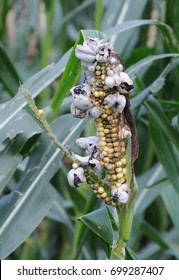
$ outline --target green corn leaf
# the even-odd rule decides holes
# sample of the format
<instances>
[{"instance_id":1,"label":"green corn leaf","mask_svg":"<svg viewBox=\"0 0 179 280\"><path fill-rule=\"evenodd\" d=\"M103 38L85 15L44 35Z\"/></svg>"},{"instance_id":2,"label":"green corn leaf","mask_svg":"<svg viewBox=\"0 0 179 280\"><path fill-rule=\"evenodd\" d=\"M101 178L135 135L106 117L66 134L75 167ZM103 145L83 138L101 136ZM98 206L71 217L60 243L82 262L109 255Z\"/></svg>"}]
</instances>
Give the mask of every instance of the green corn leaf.
<instances>
[{"instance_id":1,"label":"green corn leaf","mask_svg":"<svg viewBox=\"0 0 179 280\"><path fill-rule=\"evenodd\" d=\"M145 9L144 9L147 3L147 0L143 0L142 2L139 0L131 1L127 1L123 0L121 1L117 1L121 3L117 5L116 1L110 1L109 4L110 6L113 5L113 10L110 15L108 12L108 21L109 23L112 19L114 23L109 26L109 28L111 28L115 26L119 27L125 23L128 23L128 20L133 20L142 18ZM136 45L138 41L140 33L140 29L139 28L135 28L135 30L131 28L127 31L122 33L122 35L121 34L114 36L110 39L110 41L115 48L118 48L119 53L125 56L130 56L128 55L132 52ZM116 16L113 19L112 16ZM120 7L118 6L121 5ZM111 6L110 9L111 11ZM121 39L122 36L122 40Z\"/></svg>"},{"instance_id":2,"label":"green corn leaf","mask_svg":"<svg viewBox=\"0 0 179 280\"><path fill-rule=\"evenodd\" d=\"M179 54L177 53L169 53L167 54L153 55L145 58L134 64L130 67L127 70L126 68L126 72L130 75L134 75L135 74L144 67L148 66L149 67L151 63L153 63L155 61L166 58L170 57L173 58L178 58L179 56Z\"/></svg>"},{"instance_id":3,"label":"green corn leaf","mask_svg":"<svg viewBox=\"0 0 179 280\"><path fill-rule=\"evenodd\" d=\"M26 88L29 90L28 91L32 93L32 97L35 98L38 94L55 80L63 72L65 64L70 53L66 53L56 64L52 64L48 66L33 76L25 82L22 86L22 88ZM9 101L5 103L0 105L0 131L1 141L5 140L8 136L8 132L12 129L12 123L14 122L19 123L19 118L21 118L21 111L26 105L27 104L25 99L21 91L22 89L20 88L16 96ZM19 128L17 124L15 127L14 125L13 137L15 137L19 132Z\"/></svg>"},{"instance_id":4,"label":"green corn leaf","mask_svg":"<svg viewBox=\"0 0 179 280\"><path fill-rule=\"evenodd\" d=\"M144 233L152 240L153 240L162 247L166 249L170 248L169 247L169 243L168 245L167 243L161 234L150 224L146 221L145 220L142 222L142 226L141 228Z\"/></svg>"},{"instance_id":5,"label":"green corn leaf","mask_svg":"<svg viewBox=\"0 0 179 280\"><path fill-rule=\"evenodd\" d=\"M1 0L0 3L0 19L1 17L0 26L0 36L1 38L4 32L5 32L5 28L4 24L6 20L7 13L9 9L9 3L5 0Z\"/></svg>"},{"instance_id":6,"label":"green corn leaf","mask_svg":"<svg viewBox=\"0 0 179 280\"><path fill-rule=\"evenodd\" d=\"M49 211L47 216L52 219L67 226L71 231L72 233L73 228L73 224L69 217L69 216L66 211L65 211L67 207L66 206L65 202L63 198L60 194L53 186L49 186L50 190L50 192L54 193L55 201L54 199L53 204ZM69 200L69 205L73 206L72 205L72 204Z\"/></svg>"},{"instance_id":7,"label":"green corn leaf","mask_svg":"<svg viewBox=\"0 0 179 280\"><path fill-rule=\"evenodd\" d=\"M23 110L17 115L19 115L18 122L17 119L16 119L11 122L7 130L4 131L5 133L8 137L10 141L0 153L0 192L1 192L16 170L18 166L22 159L22 155L19 153L23 150L25 143L29 142L34 136L39 134L41 133L41 129L32 118L25 110ZM1 142L4 138L2 133L0 137Z\"/></svg>"},{"instance_id":8,"label":"green corn leaf","mask_svg":"<svg viewBox=\"0 0 179 280\"><path fill-rule=\"evenodd\" d=\"M163 168L160 164L156 164L151 168L137 178L137 180L139 188L139 194L136 200L135 206L135 210L131 237L129 242L132 247L135 246L136 238L136 237L140 235L140 226L142 221L143 215L148 207L159 197L161 192L163 188L163 187L168 186L170 189L171 185L167 180L163 180L164 174Z\"/></svg>"},{"instance_id":9,"label":"green corn leaf","mask_svg":"<svg viewBox=\"0 0 179 280\"><path fill-rule=\"evenodd\" d=\"M106 6L107 4L105 11L104 9L104 14L102 22L102 26L104 30L105 30L110 27L115 25L117 21L117 19L120 15L121 9L122 11L122 6L124 1L120 1L112 0L106 3Z\"/></svg>"},{"instance_id":10,"label":"green corn leaf","mask_svg":"<svg viewBox=\"0 0 179 280\"><path fill-rule=\"evenodd\" d=\"M79 218L78 219L82 222L90 229L96 234L100 237L106 242L111 245L112 245L113 241L113 231L110 219L107 211L105 207L104 207L97 210L83 216Z\"/></svg>"},{"instance_id":11,"label":"green corn leaf","mask_svg":"<svg viewBox=\"0 0 179 280\"><path fill-rule=\"evenodd\" d=\"M95 3L95 21L94 23L95 29L100 30L101 30L101 26L103 11L103 5L102 0L96 0Z\"/></svg>"},{"instance_id":12,"label":"green corn leaf","mask_svg":"<svg viewBox=\"0 0 179 280\"><path fill-rule=\"evenodd\" d=\"M129 260L139 260L139 258L133 250L129 247L128 242L126 245L126 258L124 259Z\"/></svg>"},{"instance_id":13,"label":"green corn leaf","mask_svg":"<svg viewBox=\"0 0 179 280\"><path fill-rule=\"evenodd\" d=\"M63 24L67 22L73 21L72 20L76 17L78 17L78 14L82 12L83 12L83 10L87 8L95 2L95 0L85 0L87 1L83 2L80 4L75 8L73 8L73 10L70 9L69 13L65 15L64 16L61 21L60 23Z\"/></svg>"},{"instance_id":14,"label":"green corn leaf","mask_svg":"<svg viewBox=\"0 0 179 280\"><path fill-rule=\"evenodd\" d=\"M155 93L162 89L162 88L165 84L165 79L162 77L160 77L154 81L151 88L151 92L154 93Z\"/></svg>"},{"instance_id":15,"label":"green corn leaf","mask_svg":"<svg viewBox=\"0 0 179 280\"><path fill-rule=\"evenodd\" d=\"M154 97L150 96L150 98L145 102L145 106L148 111L150 117L155 121L158 126L168 138L176 147L178 150L179 148L179 134L177 130L173 128L169 121L163 112L163 111L160 105L156 99Z\"/></svg>"},{"instance_id":16,"label":"green corn leaf","mask_svg":"<svg viewBox=\"0 0 179 280\"><path fill-rule=\"evenodd\" d=\"M26 142L35 135L39 134L42 130L36 125L35 127L31 127L32 130L30 132L30 121L29 123L27 122L23 132L20 134L14 139L7 144L4 150L0 152L0 167L1 165L0 172L0 192L1 192L13 175L22 159L22 154L21 156L20 152L23 148Z\"/></svg>"},{"instance_id":17,"label":"green corn leaf","mask_svg":"<svg viewBox=\"0 0 179 280\"><path fill-rule=\"evenodd\" d=\"M2 44L0 42L0 80L1 82L12 97L13 96L16 94L19 84L21 81L21 80L15 68L6 51Z\"/></svg>"},{"instance_id":18,"label":"green corn leaf","mask_svg":"<svg viewBox=\"0 0 179 280\"><path fill-rule=\"evenodd\" d=\"M60 165L60 160L62 159L63 155L49 139L46 135L42 135L39 140L39 143L31 156L25 172L12 194L11 201L7 200L6 206L1 207L0 228L0 240L1 248L0 257L5 258L27 238L47 213L54 202L53 194L48 187L49 181L58 170ZM62 143L65 145L72 146L77 136L82 130L84 126L84 122L73 118L72 116L66 115L58 119L53 123L52 128L54 132ZM17 236L11 240L13 231ZM61 135L63 130L63 136Z\"/></svg>"},{"instance_id":19,"label":"green corn leaf","mask_svg":"<svg viewBox=\"0 0 179 280\"><path fill-rule=\"evenodd\" d=\"M53 109L56 111L57 111L64 98L70 91L70 90L73 86L76 83L81 71L81 65L80 61L76 58L75 53L76 45L82 43L83 41L81 34L81 32L73 48L71 53L67 64L64 72L60 81L59 87L58 87L54 96L51 104Z\"/></svg>"},{"instance_id":20,"label":"green corn leaf","mask_svg":"<svg viewBox=\"0 0 179 280\"><path fill-rule=\"evenodd\" d=\"M76 259L78 256L80 252L83 247L83 245L88 229L85 225L86 224L82 223L77 222L74 234L73 248L72 259ZM94 193L92 193L89 197L87 201L86 206L84 212L85 213L89 213L95 210L97 206L101 205L100 204L99 201Z\"/></svg>"},{"instance_id":21,"label":"green corn leaf","mask_svg":"<svg viewBox=\"0 0 179 280\"><path fill-rule=\"evenodd\" d=\"M179 155L172 145L171 142L172 141L174 142L172 135L176 135L173 133L171 136L167 135L171 129L172 133L173 131L167 122L165 122L165 116L164 119L157 121L159 120L155 117L157 116L158 118L158 112L155 111L155 107L153 107L155 114L152 114L149 110L149 125L155 151L158 158L162 164L166 173L167 174L170 181L177 191L179 191L179 171L178 173L179 168L178 164L179 160ZM163 128L169 129L170 130L164 132ZM160 125L161 123L162 121L162 126Z\"/></svg>"},{"instance_id":22,"label":"green corn leaf","mask_svg":"<svg viewBox=\"0 0 179 280\"><path fill-rule=\"evenodd\" d=\"M178 109L179 111L179 102L170 100L165 100L161 99L159 100L158 100L160 104L165 106L169 108L176 109Z\"/></svg>"},{"instance_id":23,"label":"green corn leaf","mask_svg":"<svg viewBox=\"0 0 179 280\"><path fill-rule=\"evenodd\" d=\"M161 195L165 205L167 209L171 219L179 235L179 221L178 217L179 209L179 193L173 188L171 188L165 187L162 192Z\"/></svg>"},{"instance_id":24,"label":"green corn leaf","mask_svg":"<svg viewBox=\"0 0 179 280\"><path fill-rule=\"evenodd\" d=\"M3 203L3 207L1 207L1 199L0 202L1 213L0 224L0 245L1 249L0 254L0 258L3 259L5 258L18 247L21 243L25 241L26 239L42 220L49 210L55 198L53 198L49 188L48 188L47 184L39 184L37 188L32 192L30 192L30 189L22 193L19 189L11 193L11 198L8 194L7 200L6 197L2 197ZM13 232L13 238L11 237Z\"/></svg>"},{"instance_id":25,"label":"green corn leaf","mask_svg":"<svg viewBox=\"0 0 179 280\"><path fill-rule=\"evenodd\" d=\"M167 181L169 180L162 180L153 184L148 188L143 188L136 201L135 210L136 208L135 215L135 216L139 216L140 214L144 213L146 209L150 206L157 197L159 197L163 188L166 187L170 189L173 186ZM151 170L154 172L151 175L151 179L157 169L156 168Z\"/></svg>"},{"instance_id":26,"label":"green corn leaf","mask_svg":"<svg viewBox=\"0 0 179 280\"><path fill-rule=\"evenodd\" d=\"M142 249L139 253L140 259L146 260L147 259L161 259L162 256L162 259L168 259L173 258L173 257L177 259L179 258L178 241L178 232L173 228L171 228L171 230L163 235L163 239L168 243L170 247L168 250L164 249L163 249L157 244L153 242L149 242L149 244Z\"/></svg>"},{"instance_id":27,"label":"green corn leaf","mask_svg":"<svg viewBox=\"0 0 179 280\"><path fill-rule=\"evenodd\" d=\"M15 135L22 134L23 134L22 138L23 137L27 139L38 133L41 133L41 129L36 123L30 115L29 113L24 110L20 110L16 115L14 119L13 117L9 122L7 126L6 124L1 131L0 137L0 141L1 143L7 138L9 138L11 140L17 136Z\"/></svg>"},{"instance_id":28,"label":"green corn leaf","mask_svg":"<svg viewBox=\"0 0 179 280\"><path fill-rule=\"evenodd\" d=\"M167 74L169 74L174 68L175 67L179 64L179 59L177 58L174 59L173 58L169 64L167 64L167 65L157 78L147 87L140 92L140 93L133 97L132 97L131 101L131 105L133 109L135 109L144 102L147 98L150 92L154 90L154 91L159 90L164 86L164 81L166 78ZM142 60L141 63L142 64L143 64ZM131 69L132 71L132 66ZM171 102L170 100L169 102Z\"/></svg>"},{"instance_id":29,"label":"green corn leaf","mask_svg":"<svg viewBox=\"0 0 179 280\"><path fill-rule=\"evenodd\" d=\"M127 21L115 26L108 29L104 31L104 35L105 34L107 38L111 38L112 36L121 34L130 30L134 28L139 27L146 25L155 25L159 28L162 33L168 44L168 46L171 50L172 51L178 51L178 42L176 37L173 31L170 26L162 22L154 20L129 20L131 21Z\"/></svg>"},{"instance_id":30,"label":"green corn leaf","mask_svg":"<svg viewBox=\"0 0 179 280\"><path fill-rule=\"evenodd\" d=\"M84 40L88 38L87 37L97 38L101 39L105 39L106 38L104 33L97 30L92 30L88 29L90 30L82 30L80 31L82 35Z\"/></svg>"},{"instance_id":31,"label":"green corn leaf","mask_svg":"<svg viewBox=\"0 0 179 280\"><path fill-rule=\"evenodd\" d=\"M97 31L93 30L81 30L79 34L79 36L73 48L68 61L64 72L60 81L60 83L52 100L51 107L56 111L58 110L63 100L68 93L69 95L70 90L76 83L78 79L81 72L81 62L80 60L76 58L75 53L76 46L83 43L84 39L88 37L88 36L93 37L98 37L102 38L103 37L101 33Z\"/></svg>"},{"instance_id":32,"label":"green corn leaf","mask_svg":"<svg viewBox=\"0 0 179 280\"><path fill-rule=\"evenodd\" d=\"M0 172L0 193L1 193L8 182L9 181L16 170L19 164L22 160L22 155L19 154L19 142L23 144L22 145L24 144L22 140L23 139L18 139L22 141L16 141L16 143L13 142L6 146L6 149L0 152L0 167L1 165Z\"/></svg>"}]
</instances>

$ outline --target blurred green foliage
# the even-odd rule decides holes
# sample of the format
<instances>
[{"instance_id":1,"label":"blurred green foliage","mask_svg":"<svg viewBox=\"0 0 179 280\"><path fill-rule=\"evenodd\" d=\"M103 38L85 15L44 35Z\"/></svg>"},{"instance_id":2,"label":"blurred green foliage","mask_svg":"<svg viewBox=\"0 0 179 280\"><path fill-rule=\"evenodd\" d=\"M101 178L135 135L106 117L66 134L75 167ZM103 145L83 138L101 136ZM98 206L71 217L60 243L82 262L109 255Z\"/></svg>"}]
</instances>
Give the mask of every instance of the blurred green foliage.
<instances>
[{"instance_id":1,"label":"blurred green foliage","mask_svg":"<svg viewBox=\"0 0 179 280\"><path fill-rule=\"evenodd\" d=\"M117 235L116 212L100 203L86 186L78 190L69 188L66 177L70 164L56 148L33 119L18 84L23 84L23 88L28 88L40 108L43 108L54 132L60 140L74 151L80 152L73 142L80 134L87 135L92 134L93 128L92 124L74 119L69 115L71 97L67 95L69 88L64 86L68 77L60 79L81 29L84 36L90 28L93 35L98 30L108 38L125 62L126 70L135 81L135 89L131 97L133 113L136 119L140 149L139 157L135 165L136 177L139 188L131 237L127 247L127 259L179 259L179 112L179 68L178 41L179 33L178 0L119 0L68 0L56 0L52 1L44 0L0 0L0 146L0 257L12 259L105 259L110 256L110 246ZM60 110L56 113L50 105L55 94L62 96ZM76 81L79 74L74 71L72 84ZM102 229L100 233L97 226L100 220Z\"/></svg>"}]
</instances>

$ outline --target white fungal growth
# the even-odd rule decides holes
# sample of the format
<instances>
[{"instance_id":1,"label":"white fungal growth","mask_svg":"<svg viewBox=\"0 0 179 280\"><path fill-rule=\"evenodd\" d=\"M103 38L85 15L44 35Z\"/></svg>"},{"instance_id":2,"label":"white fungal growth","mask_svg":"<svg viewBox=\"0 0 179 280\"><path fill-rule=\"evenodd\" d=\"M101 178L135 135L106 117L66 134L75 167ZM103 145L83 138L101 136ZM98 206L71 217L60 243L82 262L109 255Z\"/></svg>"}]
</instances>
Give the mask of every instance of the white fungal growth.
<instances>
[{"instance_id":1,"label":"white fungal growth","mask_svg":"<svg viewBox=\"0 0 179 280\"><path fill-rule=\"evenodd\" d=\"M73 97L73 101L75 108L79 109L77 110L85 111L91 107L92 107L93 104L91 100L90 101L90 97L91 91L89 85L85 84L81 85L79 85L74 87L71 89L71 93Z\"/></svg>"},{"instance_id":2,"label":"white fungal growth","mask_svg":"<svg viewBox=\"0 0 179 280\"><path fill-rule=\"evenodd\" d=\"M94 168L98 169L99 171L102 167L102 165L100 161L94 158L93 158L89 160L89 164Z\"/></svg>"},{"instance_id":3,"label":"white fungal growth","mask_svg":"<svg viewBox=\"0 0 179 280\"><path fill-rule=\"evenodd\" d=\"M127 191L128 189L128 187L126 183L124 185L123 183L120 187L120 189L124 190L122 191Z\"/></svg>"},{"instance_id":4,"label":"white fungal growth","mask_svg":"<svg viewBox=\"0 0 179 280\"><path fill-rule=\"evenodd\" d=\"M95 62L95 55L93 54L89 54L89 51L90 49L86 47L84 49L84 47L79 45L78 47L77 45L76 52L76 57L85 62L92 63L90 62Z\"/></svg>"},{"instance_id":5,"label":"white fungal growth","mask_svg":"<svg viewBox=\"0 0 179 280\"><path fill-rule=\"evenodd\" d=\"M84 41L83 45L77 45L75 53L76 57L82 61L82 62L86 63L94 63L96 59L96 55L99 51L99 46L101 46L101 42L100 40L96 38L92 39L93 38L86 38L88 39Z\"/></svg>"},{"instance_id":6,"label":"white fungal growth","mask_svg":"<svg viewBox=\"0 0 179 280\"><path fill-rule=\"evenodd\" d=\"M120 72L120 76L121 80L123 83L127 83L129 85L133 85L133 82L131 78L130 80L130 78L126 72Z\"/></svg>"},{"instance_id":7,"label":"white fungal growth","mask_svg":"<svg viewBox=\"0 0 179 280\"><path fill-rule=\"evenodd\" d=\"M133 90L133 83L132 78L131 80L127 73L123 72L120 73L121 84L119 88L120 92L123 93L128 93L132 88Z\"/></svg>"},{"instance_id":8,"label":"white fungal growth","mask_svg":"<svg viewBox=\"0 0 179 280\"><path fill-rule=\"evenodd\" d=\"M80 95L78 95L74 97L74 101L73 102L76 108L82 111L84 111L88 109L93 106L93 104L91 100L86 96Z\"/></svg>"},{"instance_id":9,"label":"white fungal growth","mask_svg":"<svg viewBox=\"0 0 179 280\"><path fill-rule=\"evenodd\" d=\"M68 177L67 175L69 185L72 187L78 188L79 186L83 185L86 181L86 179L84 175L84 169L81 167L80 167L76 169L71 169L68 173Z\"/></svg>"},{"instance_id":10,"label":"white fungal growth","mask_svg":"<svg viewBox=\"0 0 179 280\"><path fill-rule=\"evenodd\" d=\"M120 63L116 65L115 69L118 74L122 72L124 69L123 65L124 64Z\"/></svg>"},{"instance_id":11,"label":"white fungal growth","mask_svg":"<svg viewBox=\"0 0 179 280\"><path fill-rule=\"evenodd\" d=\"M119 113L122 113L126 105L126 100L125 96L121 95L119 95L118 101L115 102L114 107L115 111Z\"/></svg>"},{"instance_id":12,"label":"white fungal growth","mask_svg":"<svg viewBox=\"0 0 179 280\"><path fill-rule=\"evenodd\" d=\"M98 147L98 137L96 136L91 136L89 137L83 137L76 139L76 144L80 147L84 149L86 149L89 154L93 154L91 153L93 152L95 147Z\"/></svg>"},{"instance_id":13,"label":"white fungal growth","mask_svg":"<svg viewBox=\"0 0 179 280\"><path fill-rule=\"evenodd\" d=\"M129 125L126 125L119 131L118 135L120 139L130 139L132 135L129 127L127 126Z\"/></svg>"},{"instance_id":14,"label":"white fungal growth","mask_svg":"<svg viewBox=\"0 0 179 280\"><path fill-rule=\"evenodd\" d=\"M90 97L91 93L91 89L89 85L85 83L81 84L83 85L78 85L72 88L70 91L73 97L74 98L79 95L81 95L85 96Z\"/></svg>"},{"instance_id":15,"label":"white fungal growth","mask_svg":"<svg viewBox=\"0 0 179 280\"><path fill-rule=\"evenodd\" d=\"M111 192L113 201L116 202L117 202L121 203L126 204L128 199L128 194L127 192L122 190L121 188L116 188L118 189L113 189Z\"/></svg>"},{"instance_id":16,"label":"white fungal growth","mask_svg":"<svg viewBox=\"0 0 179 280\"><path fill-rule=\"evenodd\" d=\"M118 74L114 74L113 77L113 78L115 82L115 86L119 86L121 83L121 79L119 75Z\"/></svg>"},{"instance_id":17,"label":"white fungal growth","mask_svg":"<svg viewBox=\"0 0 179 280\"><path fill-rule=\"evenodd\" d=\"M97 107L93 106L93 107L89 109L88 113L90 117L95 119L99 117L103 112L103 110L99 107Z\"/></svg>"},{"instance_id":18,"label":"white fungal growth","mask_svg":"<svg viewBox=\"0 0 179 280\"><path fill-rule=\"evenodd\" d=\"M73 102L70 107L70 109L71 113L74 117L83 119L86 118L87 114L88 113L84 110L80 110L75 106L74 102Z\"/></svg>"},{"instance_id":19,"label":"white fungal growth","mask_svg":"<svg viewBox=\"0 0 179 280\"><path fill-rule=\"evenodd\" d=\"M105 43L101 44L101 46L99 46L98 54L96 56L96 60L101 63L107 62L109 58L111 50L113 49L111 45L108 43Z\"/></svg>"},{"instance_id":20,"label":"white fungal growth","mask_svg":"<svg viewBox=\"0 0 179 280\"><path fill-rule=\"evenodd\" d=\"M79 161L81 166L87 166L89 163L90 156L89 155L87 156L81 156L76 154L72 155L76 158L75 159Z\"/></svg>"},{"instance_id":21,"label":"white fungal growth","mask_svg":"<svg viewBox=\"0 0 179 280\"><path fill-rule=\"evenodd\" d=\"M119 92L114 93L116 94L111 94L106 97L105 100L109 107L113 107L116 112L121 113L122 113L126 104L126 100L125 96L124 96L120 94L119 93Z\"/></svg>"},{"instance_id":22,"label":"white fungal growth","mask_svg":"<svg viewBox=\"0 0 179 280\"><path fill-rule=\"evenodd\" d=\"M105 80L105 85L109 88L113 88L115 85L115 79L114 81L113 77L109 76L107 76Z\"/></svg>"}]
</instances>

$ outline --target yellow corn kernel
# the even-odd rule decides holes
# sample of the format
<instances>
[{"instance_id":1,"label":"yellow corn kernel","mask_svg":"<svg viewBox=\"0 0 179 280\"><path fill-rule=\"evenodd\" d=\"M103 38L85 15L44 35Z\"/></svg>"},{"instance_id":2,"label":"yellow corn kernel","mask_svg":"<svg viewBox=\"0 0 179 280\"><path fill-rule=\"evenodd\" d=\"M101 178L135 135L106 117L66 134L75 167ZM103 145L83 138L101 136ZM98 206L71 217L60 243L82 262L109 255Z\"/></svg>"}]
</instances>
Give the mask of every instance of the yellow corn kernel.
<instances>
[{"instance_id":1,"label":"yellow corn kernel","mask_svg":"<svg viewBox=\"0 0 179 280\"><path fill-rule=\"evenodd\" d=\"M107 117L107 115L108 114L105 113L101 114L101 118L104 119L108 118Z\"/></svg>"},{"instance_id":2,"label":"yellow corn kernel","mask_svg":"<svg viewBox=\"0 0 179 280\"><path fill-rule=\"evenodd\" d=\"M103 147L103 151L107 151L108 153L109 149L108 147L107 147Z\"/></svg>"},{"instance_id":3,"label":"yellow corn kernel","mask_svg":"<svg viewBox=\"0 0 179 280\"><path fill-rule=\"evenodd\" d=\"M44 114L44 110L43 109L39 109L38 112L38 114L41 118Z\"/></svg>"},{"instance_id":4,"label":"yellow corn kernel","mask_svg":"<svg viewBox=\"0 0 179 280\"><path fill-rule=\"evenodd\" d=\"M108 142L107 141L106 137L101 137L100 140L104 142Z\"/></svg>"},{"instance_id":5,"label":"yellow corn kernel","mask_svg":"<svg viewBox=\"0 0 179 280\"><path fill-rule=\"evenodd\" d=\"M111 115L112 111L111 109L107 109L106 112L107 115Z\"/></svg>"},{"instance_id":6,"label":"yellow corn kernel","mask_svg":"<svg viewBox=\"0 0 179 280\"><path fill-rule=\"evenodd\" d=\"M107 134L111 131L109 129L105 128L104 131L105 134Z\"/></svg>"},{"instance_id":7,"label":"yellow corn kernel","mask_svg":"<svg viewBox=\"0 0 179 280\"><path fill-rule=\"evenodd\" d=\"M107 197L107 193L105 191L101 196L102 200L103 199Z\"/></svg>"},{"instance_id":8,"label":"yellow corn kernel","mask_svg":"<svg viewBox=\"0 0 179 280\"><path fill-rule=\"evenodd\" d=\"M122 179L124 175L122 174L124 173L118 173L117 176L118 179Z\"/></svg>"},{"instance_id":9,"label":"yellow corn kernel","mask_svg":"<svg viewBox=\"0 0 179 280\"><path fill-rule=\"evenodd\" d=\"M108 157L104 157L103 160L104 163L109 163L109 161L110 161Z\"/></svg>"},{"instance_id":10,"label":"yellow corn kernel","mask_svg":"<svg viewBox=\"0 0 179 280\"><path fill-rule=\"evenodd\" d=\"M104 188L103 187L99 187L98 192L100 194L104 193Z\"/></svg>"},{"instance_id":11,"label":"yellow corn kernel","mask_svg":"<svg viewBox=\"0 0 179 280\"><path fill-rule=\"evenodd\" d=\"M73 169L76 169L80 166L76 163L73 163L72 166Z\"/></svg>"},{"instance_id":12,"label":"yellow corn kernel","mask_svg":"<svg viewBox=\"0 0 179 280\"><path fill-rule=\"evenodd\" d=\"M126 158L123 157L121 160L121 163L124 165L126 165L127 161Z\"/></svg>"},{"instance_id":13,"label":"yellow corn kernel","mask_svg":"<svg viewBox=\"0 0 179 280\"><path fill-rule=\"evenodd\" d=\"M115 151L114 155L116 158L119 157L120 153L116 152Z\"/></svg>"},{"instance_id":14,"label":"yellow corn kernel","mask_svg":"<svg viewBox=\"0 0 179 280\"><path fill-rule=\"evenodd\" d=\"M117 141L115 142L113 142L113 146L115 147L119 146L119 142Z\"/></svg>"},{"instance_id":15,"label":"yellow corn kernel","mask_svg":"<svg viewBox=\"0 0 179 280\"><path fill-rule=\"evenodd\" d=\"M113 116L112 115L108 115L107 118L108 122L109 121L113 120Z\"/></svg>"},{"instance_id":16,"label":"yellow corn kernel","mask_svg":"<svg viewBox=\"0 0 179 280\"><path fill-rule=\"evenodd\" d=\"M106 197L105 200L106 204L107 203L112 199L110 197Z\"/></svg>"},{"instance_id":17,"label":"yellow corn kernel","mask_svg":"<svg viewBox=\"0 0 179 280\"><path fill-rule=\"evenodd\" d=\"M98 70L94 73L98 76L102 75L101 74L101 71Z\"/></svg>"},{"instance_id":18,"label":"yellow corn kernel","mask_svg":"<svg viewBox=\"0 0 179 280\"><path fill-rule=\"evenodd\" d=\"M121 183L117 182L116 185L117 188L120 188L121 187Z\"/></svg>"},{"instance_id":19,"label":"yellow corn kernel","mask_svg":"<svg viewBox=\"0 0 179 280\"><path fill-rule=\"evenodd\" d=\"M120 150L120 147L118 146L116 147L114 147L114 151L117 152L121 151Z\"/></svg>"},{"instance_id":20,"label":"yellow corn kernel","mask_svg":"<svg viewBox=\"0 0 179 280\"><path fill-rule=\"evenodd\" d=\"M101 147L105 147L106 146L106 142L100 141L100 145Z\"/></svg>"},{"instance_id":21,"label":"yellow corn kernel","mask_svg":"<svg viewBox=\"0 0 179 280\"><path fill-rule=\"evenodd\" d=\"M112 185L110 186L111 190L116 189L116 186L114 185Z\"/></svg>"},{"instance_id":22,"label":"yellow corn kernel","mask_svg":"<svg viewBox=\"0 0 179 280\"><path fill-rule=\"evenodd\" d=\"M105 96L105 92L101 91L99 91L99 97L101 97L101 98Z\"/></svg>"},{"instance_id":23,"label":"yellow corn kernel","mask_svg":"<svg viewBox=\"0 0 179 280\"><path fill-rule=\"evenodd\" d=\"M114 207L118 206L117 205L117 203L112 201L111 205Z\"/></svg>"},{"instance_id":24,"label":"yellow corn kernel","mask_svg":"<svg viewBox=\"0 0 179 280\"><path fill-rule=\"evenodd\" d=\"M99 93L100 92L96 91L92 94L97 98L99 97Z\"/></svg>"},{"instance_id":25,"label":"yellow corn kernel","mask_svg":"<svg viewBox=\"0 0 179 280\"><path fill-rule=\"evenodd\" d=\"M108 151L109 154L113 154L114 153L114 149L113 148L109 148Z\"/></svg>"},{"instance_id":26,"label":"yellow corn kernel","mask_svg":"<svg viewBox=\"0 0 179 280\"><path fill-rule=\"evenodd\" d=\"M100 127L97 127L97 129L99 132L104 131L104 128L102 126L98 126Z\"/></svg>"},{"instance_id":27,"label":"yellow corn kernel","mask_svg":"<svg viewBox=\"0 0 179 280\"><path fill-rule=\"evenodd\" d=\"M111 129L111 133L113 133L117 132L117 128L115 127Z\"/></svg>"},{"instance_id":28,"label":"yellow corn kernel","mask_svg":"<svg viewBox=\"0 0 179 280\"><path fill-rule=\"evenodd\" d=\"M111 180L113 181L117 180L117 176L114 174L115 175L111 175Z\"/></svg>"},{"instance_id":29,"label":"yellow corn kernel","mask_svg":"<svg viewBox=\"0 0 179 280\"><path fill-rule=\"evenodd\" d=\"M105 135L106 134L102 131L99 132L100 137L104 137Z\"/></svg>"},{"instance_id":30,"label":"yellow corn kernel","mask_svg":"<svg viewBox=\"0 0 179 280\"><path fill-rule=\"evenodd\" d=\"M128 169L124 168L123 167L122 172L125 176L127 174L127 170Z\"/></svg>"},{"instance_id":31,"label":"yellow corn kernel","mask_svg":"<svg viewBox=\"0 0 179 280\"><path fill-rule=\"evenodd\" d=\"M121 161L117 161L116 163L116 167L121 167L122 166L122 162Z\"/></svg>"},{"instance_id":32,"label":"yellow corn kernel","mask_svg":"<svg viewBox=\"0 0 179 280\"><path fill-rule=\"evenodd\" d=\"M119 167L115 169L116 173L120 173L124 170L120 167Z\"/></svg>"},{"instance_id":33,"label":"yellow corn kernel","mask_svg":"<svg viewBox=\"0 0 179 280\"><path fill-rule=\"evenodd\" d=\"M100 121L97 125L97 129L99 127L103 127L103 123L101 122Z\"/></svg>"},{"instance_id":34,"label":"yellow corn kernel","mask_svg":"<svg viewBox=\"0 0 179 280\"><path fill-rule=\"evenodd\" d=\"M97 118L96 121L98 123L102 123L102 119L101 118Z\"/></svg>"},{"instance_id":35,"label":"yellow corn kernel","mask_svg":"<svg viewBox=\"0 0 179 280\"><path fill-rule=\"evenodd\" d=\"M121 147L121 153L123 153L127 150L126 149L125 147Z\"/></svg>"},{"instance_id":36,"label":"yellow corn kernel","mask_svg":"<svg viewBox=\"0 0 179 280\"><path fill-rule=\"evenodd\" d=\"M108 155L108 152L106 151L102 151L102 155L105 157L109 156Z\"/></svg>"},{"instance_id":37,"label":"yellow corn kernel","mask_svg":"<svg viewBox=\"0 0 179 280\"><path fill-rule=\"evenodd\" d=\"M102 79L100 80L105 80L106 77L103 73L100 78Z\"/></svg>"}]
</instances>

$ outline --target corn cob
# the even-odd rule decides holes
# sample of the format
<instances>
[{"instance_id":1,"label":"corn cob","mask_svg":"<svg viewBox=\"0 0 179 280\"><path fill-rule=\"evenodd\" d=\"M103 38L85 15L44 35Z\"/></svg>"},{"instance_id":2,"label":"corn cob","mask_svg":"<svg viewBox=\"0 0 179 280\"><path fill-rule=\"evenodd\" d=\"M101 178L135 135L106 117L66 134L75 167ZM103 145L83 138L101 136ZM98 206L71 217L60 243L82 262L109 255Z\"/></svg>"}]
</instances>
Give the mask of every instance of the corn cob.
<instances>
[{"instance_id":1,"label":"corn cob","mask_svg":"<svg viewBox=\"0 0 179 280\"><path fill-rule=\"evenodd\" d=\"M131 165L132 173L134 170L133 166L137 155L138 145L137 147L135 124L131 115L129 105L129 92L133 87L133 82L123 70L123 63L118 54L115 52L110 44L102 40L95 38L88 38L82 45L78 45L76 49L76 56L82 61L82 65L84 70L86 79L83 85L74 87L71 91L74 101L71 107L71 111L74 116L82 118L89 117L94 117L97 137L78 138L76 142L79 146L88 150L89 156L85 157L85 160L80 160L80 156L77 156L82 165L89 165L95 169L103 170L104 176L102 179L90 178L88 168L84 173L90 186L98 196L106 203L115 207L128 202L132 194L133 177L132 175L131 184L127 186L127 181L126 177L127 171L126 164L127 166L126 152L128 141L132 136L133 143L132 144L134 156L132 158ZM76 171L79 169L77 165ZM79 176L75 174L76 178ZM71 181L68 182L72 185Z\"/></svg>"}]
</instances>

